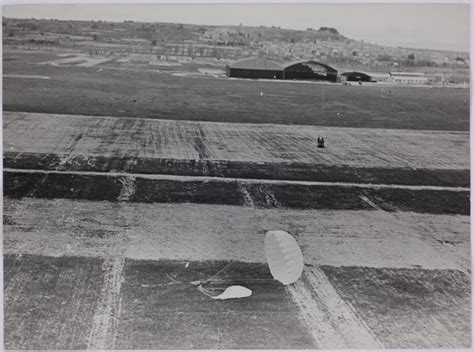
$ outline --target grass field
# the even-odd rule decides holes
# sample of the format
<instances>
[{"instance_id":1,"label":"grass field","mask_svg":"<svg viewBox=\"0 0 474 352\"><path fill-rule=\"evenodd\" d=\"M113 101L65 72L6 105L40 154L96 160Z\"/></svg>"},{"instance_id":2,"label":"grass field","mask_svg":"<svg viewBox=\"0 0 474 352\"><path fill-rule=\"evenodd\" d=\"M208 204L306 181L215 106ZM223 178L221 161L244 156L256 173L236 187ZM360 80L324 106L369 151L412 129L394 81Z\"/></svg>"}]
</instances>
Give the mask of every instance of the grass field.
<instances>
[{"instance_id":1,"label":"grass field","mask_svg":"<svg viewBox=\"0 0 474 352\"><path fill-rule=\"evenodd\" d=\"M4 74L32 75L50 77L50 80L5 77L3 81L4 87L3 106L5 111L20 111L70 114L126 116L181 120L191 120L333 126L444 130L469 130L469 90L461 89L390 87L377 85L371 86L343 86L339 84L317 84L180 77L151 70L134 70L108 69L106 62L103 66L87 67L38 65L34 57L30 59L16 59L4 61ZM324 109L321 103L324 90Z\"/></svg>"}]
</instances>

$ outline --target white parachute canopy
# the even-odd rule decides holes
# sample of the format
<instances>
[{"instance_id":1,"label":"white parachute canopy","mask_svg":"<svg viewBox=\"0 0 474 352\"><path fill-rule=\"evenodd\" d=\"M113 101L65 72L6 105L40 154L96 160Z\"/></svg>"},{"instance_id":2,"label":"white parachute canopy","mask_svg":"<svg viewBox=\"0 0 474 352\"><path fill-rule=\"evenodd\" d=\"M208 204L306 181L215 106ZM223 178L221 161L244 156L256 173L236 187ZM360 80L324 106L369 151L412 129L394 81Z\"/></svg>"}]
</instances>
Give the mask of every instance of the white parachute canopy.
<instances>
[{"instance_id":1,"label":"white parachute canopy","mask_svg":"<svg viewBox=\"0 0 474 352\"><path fill-rule=\"evenodd\" d=\"M277 280L286 285L293 283L298 280L302 273L303 269L303 258L302 253L295 239L289 234L286 231L268 231L265 236L265 252L270 271L273 277Z\"/></svg>"}]
</instances>

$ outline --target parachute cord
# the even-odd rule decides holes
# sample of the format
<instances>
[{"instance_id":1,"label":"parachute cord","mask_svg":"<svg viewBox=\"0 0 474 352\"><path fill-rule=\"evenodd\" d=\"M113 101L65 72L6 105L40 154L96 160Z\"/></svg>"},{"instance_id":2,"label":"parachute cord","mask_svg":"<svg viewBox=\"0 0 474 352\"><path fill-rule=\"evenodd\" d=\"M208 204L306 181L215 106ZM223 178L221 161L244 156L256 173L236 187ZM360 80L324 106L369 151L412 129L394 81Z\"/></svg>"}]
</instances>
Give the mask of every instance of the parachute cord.
<instances>
[{"instance_id":1,"label":"parachute cord","mask_svg":"<svg viewBox=\"0 0 474 352\"><path fill-rule=\"evenodd\" d=\"M234 263L232 262L230 262L227 264L221 269L216 273L210 277L206 280L205 280L206 282L213 281L212 279L215 277L223 271L232 264Z\"/></svg>"},{"instance_id":2,"label":"parachute cord","mask_svg":"<svg viewBox=\"0 0 474 352\"><path fill-rule=\"evenodd\" d=\"M201 283L197 288L198 288L199 291L209 297L213 298L214 296L211 291L208 290L202 287Z\"/></svg>"}]
</instances>

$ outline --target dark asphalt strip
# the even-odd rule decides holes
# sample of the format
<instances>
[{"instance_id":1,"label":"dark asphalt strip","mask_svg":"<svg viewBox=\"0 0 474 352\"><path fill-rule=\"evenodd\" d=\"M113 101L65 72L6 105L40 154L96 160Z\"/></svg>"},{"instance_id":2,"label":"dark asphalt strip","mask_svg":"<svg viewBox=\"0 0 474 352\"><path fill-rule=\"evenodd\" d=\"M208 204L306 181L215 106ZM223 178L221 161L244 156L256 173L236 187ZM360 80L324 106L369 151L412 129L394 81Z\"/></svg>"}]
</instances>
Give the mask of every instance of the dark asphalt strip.
<instances>
[{"instance_id":1,"label":"dark asphalt strip","mask_svg":"<svg viewBox=\"0 0 474 352\"><path fill-rule=\"evenodd\" d=\"M470 211L469 189L446 189L406 187L385 187L374 185L363 185L320 183L270 182L255 180L245 180L245 188L240 186L244 180L235 179L170 177L163 176L155 177L137 176L126 174L49 172L28 170L4 170L4 195L13 198L29 197L141 202L152 203L184 203L242 205L250 205L261 208L334 209L346 210L373 209L389 211L408 211L438 214L459 214L468 215Z\"/></svg>"},{"instance_id":2,"label":"dark asphalt strip","mask_svg":"<svg viewBox=\"0 0 474 352\"><path fill-rule=\"evenodd\" d=\"M446 169L425 169L362 167L341 166L292 162L274 162L268 163L221 160L184 160L160 158L148 158L101 156L83 156L79 155L69 158L63 163L64 155L41 153L22 153L5 151L3 158L4 168L44 170L101 172L115 171L136 174L152 174L220 177L250 179L285 180L304 181L389 184L470 187L470 170Z\"/></svg>"}]
</instances>

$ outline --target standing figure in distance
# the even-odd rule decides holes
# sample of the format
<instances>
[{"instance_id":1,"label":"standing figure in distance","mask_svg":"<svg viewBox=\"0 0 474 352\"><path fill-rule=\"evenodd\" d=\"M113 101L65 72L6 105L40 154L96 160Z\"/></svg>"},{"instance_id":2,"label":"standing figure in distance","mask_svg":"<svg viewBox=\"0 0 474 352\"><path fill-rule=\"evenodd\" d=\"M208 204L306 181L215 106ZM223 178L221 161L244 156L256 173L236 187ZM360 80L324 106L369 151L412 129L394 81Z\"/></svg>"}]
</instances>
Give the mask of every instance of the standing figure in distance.
<instances>
[{"instance_id":1,"label":"standing figure in distance","mask_svg":"<svg viewBox=\"0 0 474 352\"><path fill-rule=\"evenodd\" d=\"M324 144L325 142L323 137L318 137L317 141L318 145L318 148L324 148Z\"/></svg>"}]
</instances>

